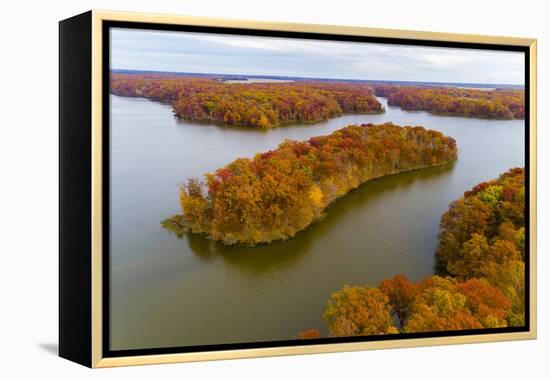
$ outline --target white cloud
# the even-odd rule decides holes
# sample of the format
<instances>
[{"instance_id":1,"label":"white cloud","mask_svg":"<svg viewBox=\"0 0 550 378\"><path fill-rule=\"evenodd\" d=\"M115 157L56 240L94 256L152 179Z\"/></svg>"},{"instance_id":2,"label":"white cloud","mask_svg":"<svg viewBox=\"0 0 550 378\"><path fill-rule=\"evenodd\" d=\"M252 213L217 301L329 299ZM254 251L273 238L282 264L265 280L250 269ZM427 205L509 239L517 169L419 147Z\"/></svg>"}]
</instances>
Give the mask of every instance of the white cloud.
<instances>
[{"instance_id":1,"label":"white cloud","mask_svg":"<svg viewBox=\"0 0 550 378\"><path fill-rule=\"evenodd\" d=\"M111 44L112 68L126 69L218 73L254 74L353 79L424 81L514 84L524 84L524 61L522 53L485 50L394 45L386 44L363 43L229 35L199 33L152 31L124 29L112 29Z\"/></svg>"}]
</instances>

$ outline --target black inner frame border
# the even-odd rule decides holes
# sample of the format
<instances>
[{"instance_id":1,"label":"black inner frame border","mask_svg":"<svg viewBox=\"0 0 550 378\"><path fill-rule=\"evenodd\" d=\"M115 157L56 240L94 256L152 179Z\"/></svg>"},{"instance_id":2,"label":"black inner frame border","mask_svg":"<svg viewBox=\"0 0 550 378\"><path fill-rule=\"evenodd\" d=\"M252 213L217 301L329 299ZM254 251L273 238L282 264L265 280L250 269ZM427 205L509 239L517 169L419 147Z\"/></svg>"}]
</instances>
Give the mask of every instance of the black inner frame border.
<instances>
[{"instance_id":1,"label":"black inner frame border","mask_svg":"<svg viewBox=\"0 0 550 378\"><path fill-rule=\"evenodd\" d=\"M102 25L102 143L103 147L102 156L103 193L102 204L103 217L102 222L102 296L102 358L215 351L244 349L349 343L371 341L431 338L452 336L496 334L520 332L530 332L530 237L525 238L525 278L525 325L520 327L412 333L388 335L378 335L343 337L333 337L305 340L286 340L186 346L119 350L110 350L110 242L110 112L109 90L110 86L110 28L117 28L164 31L197 32L197 33L273 37L350 42L376 43L396 45L457 48L518 52L523 52L525 76L524 82L525 98L525 147L524 151L525 171L525 188L527 195L525 201L526 235L530 235L530 130L531 126L530 115L531 104L530 99L530 48L525 46L427 40L313 33L205 26L163 24L155 23L103 20Z\"/></svg>"}]
</instances>

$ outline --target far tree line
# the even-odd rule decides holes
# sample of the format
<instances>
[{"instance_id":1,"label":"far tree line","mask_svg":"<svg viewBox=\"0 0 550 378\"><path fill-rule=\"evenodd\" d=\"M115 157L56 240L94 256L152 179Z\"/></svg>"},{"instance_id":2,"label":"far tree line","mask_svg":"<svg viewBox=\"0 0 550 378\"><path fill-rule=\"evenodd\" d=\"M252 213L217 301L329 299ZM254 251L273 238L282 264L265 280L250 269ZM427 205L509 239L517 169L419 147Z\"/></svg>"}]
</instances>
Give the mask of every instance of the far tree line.
<instances>
[{"instance_id":1,"label":"far tree line","mask_svg":"<svg viewBox=\"0 0 550 378\"><path fill-rule=\"evenodd\" d=\"M518 89L497 89L489 90L449 87L429 87L386 85L374 85L375 95L382 97L387 97L389 106L398 106L405 110L422 110L444 115L506 119L523 119L525 115L525 91Z\"/></svg>"}]
</instances>

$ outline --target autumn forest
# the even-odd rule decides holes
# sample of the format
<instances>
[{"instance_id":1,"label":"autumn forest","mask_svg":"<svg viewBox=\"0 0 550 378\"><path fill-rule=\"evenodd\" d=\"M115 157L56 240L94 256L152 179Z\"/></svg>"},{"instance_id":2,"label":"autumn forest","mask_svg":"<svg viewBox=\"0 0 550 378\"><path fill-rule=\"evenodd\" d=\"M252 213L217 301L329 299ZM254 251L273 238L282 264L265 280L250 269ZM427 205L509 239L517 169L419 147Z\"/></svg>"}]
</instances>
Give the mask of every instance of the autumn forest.
<instances>
[{"instance_id":1,"label":"autumn forest","mask_svg":"<svg viewBox=\"0 0 550 378\"><path fill-rule=\"evenodd\" d=\"M450 115L468 117L495 118L500 119L521 119L525 118L524 90L514 89L498 89L486 90L451 87L414 87L408 86L374 85L375 95L388 98L388 104L398 106L405 110L422 110L444 115Z\"/></svg>"},{"instance_id":2,"label":"autumn forest","mask_svg":"<svg viewBox=\"0 0 550 378\"><path fill-rule=\"evenodd\" d=\"M441 218L439 246L436 253L439 266L437 274L417 282L410 282L406 276L400 275L382 281L378 287L347 286L331 296L328 307L323 316L327 320L330 334L334 336L352 336L406 332L425 332L518 326L525 325L525 186L525 174L523 168L515 168L504 173L497 179L481 183L477 185L451 204ZM319 337L315 329L301 333L302 338Z\"/></svg>"},{"instance_id":3,"label":"autumn forest","mask_svg":"<svg viewBox=\"0 0 550 378\"><path fill-rule=\"evenodd\" d=\"M513 87L481 88L422 83L374 82L304 79L276 82L234 82L217 77L138 72L134 73L112 71L109 92L118 98L147 99L171 109L178 128L194 127L202 131L210 127L245 134L289 133L267 148L254 148L252 155L236 153L196 175L181 174L178 188L171 199L179 209L158 220L166 235L205 244L214 243L212 248L230 252L232 247L253 252L270 245L282 247L301 235L305 235L331 215L331 207L370 183L386 178L439 168L449 173L461 158L462 147L452 128L438 127L438 120L461 118L478 128L477 121L497 120L512 122L525 119L525 90ZM374 284L350 284L344 281L325 294L324 312L312 315L322 319L326 328L299 326L292 337L306 339L512 327L526 325L525 296L526 237L525 190L526 170L518 164L499 168L498 174L473 181L445 200L446 212L438 208L439 229L433 226L435 249L426 250L435 262L432 272L419 279L400 272L385 275ZM311 133L304 139L289 132L304 129L345 116L382 116L397 108L403 118L393 121L343 122L328 132ZM439 117L430 125L418 125L413 115L417 112ZM429 183L431 178L427 175L418 185ZM339 251L335 250L333 259L339 259ZM365 250L374 247L365 242ZM402 187L415 185L406 181ZM232 144L222 147L231 150Z\"/></svg>"},{"instance_id":4,"label":"autumn forest","mask_svg":"<svg viewBox=\"0 0 550 378\"><path fill-rule=\"evenodd\" d=\"M300 81L289 83L271 83L227 84L218 80L154 74L133 74L113 73L111 77L111 92L120 96L141 97L172 104L174 114L179 118L198 121L213 120L229 125L238 125L261 128L271 128L294 122L311 123L349 113L380 113L385 110L375 96L387 97L389 105L399 106L406 110L423 110L441 114L474 117L510 119L521 119L525 117L524 100L524 91L516 89L503 89L487 90L450 87L416 87L400 85L352 83L319 81Z\"/></svg>"},{"instance_id":5,"label":"autumn forest","mask_svg":"<svg viewBox=\"0 0 550 378\"><path fill-rule=\"evenodd\" d=\"M239 125L260 128L273 128L292 122L314 122L338 116L344 113L383 113L383 108L374 96L374 90L369 86L345 83L303 82L296 83L226 84L217 80L179 77L168 77L152 75L135 75L113 74L111 88L112 93L124 96L141 96L157 101L170 102L177 117L184 119L197 121L212 120L221 122L228 125Z\"/></svg>"}]
</instances>

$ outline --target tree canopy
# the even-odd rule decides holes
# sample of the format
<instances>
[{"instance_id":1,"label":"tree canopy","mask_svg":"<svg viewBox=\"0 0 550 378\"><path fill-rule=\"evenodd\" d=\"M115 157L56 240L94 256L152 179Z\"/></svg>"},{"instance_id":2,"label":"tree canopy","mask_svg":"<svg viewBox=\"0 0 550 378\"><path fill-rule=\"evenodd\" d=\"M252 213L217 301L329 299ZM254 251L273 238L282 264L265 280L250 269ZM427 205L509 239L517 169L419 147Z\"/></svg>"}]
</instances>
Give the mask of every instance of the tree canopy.
<instances>
[{"instance_id":1,"label":"tree canopy","mask_svg":"<svg viewBox=\"0 0 550 378\"><path fill-rule=\"evenodd\" d=\"M390 313L391 309L388 298L380 289L375 288L355 286L353 287L345 286L342 290L333 294L329 301L328 307L323 316L327 321L329 326L329 334L332 336L349 336L372 335L397 333L397 329L394 327Z\"/></svg>"},{"instance_id":2,"label":"tree canopy","mask_svg":"<svg viewBox=\"0 0 550 378\"><path fill-rule=\"evenodd\" d=\"M512 301L504 295L501 290L485 281L474 278L464 281L459 281L450 277L430 276L419 282L411 282L403 276L399 275L382 282L378 288L372 288L367 286L345 287L331 296L326 310L323 316L328 325L330 336L354 336L384 334L401 332L406 333L505 327L508 323ZM399 320L395 323L391 316L396 316Z\"/></svg>"},{"instance_id":3,"label":"tree canopy","mask_svg":"<svg viewBox=\"0 0 550 378\"><path fill-rule=\"evenodd\" d=\"M442 214L440 240L437 251L438 275L426 277L421 282L411 282L402 274L381 282L378 288L371 288L366 286L346 287L331 296L324 317L327 322L330 336L349 336L371 334L384 334L392 331L406 333L520 326L525 325L525 221L524 217L525 203L524 168L513 168L495 180L481 183L465 193L463 197L451 203L448 211ZM389 324L385 322L393 317L395 321Z\"/></svg>"},{"instance_id":4,"label":"tree canopy","mask_svg":"<svg viewBox=\"0 0 550 378\"><path fill-rule=\"evenodd\" d=\"M511 324L522 325L524 321L525 279L525 173L523 168L513 168L495 180L481 183L465 193L463 197L451 203L447 212L442 215L440 227L440 242L436 253L440 273L449 275L462 280L472 278L482 279L499 288L512 301L513 305L509 320Z\"/></svg>"},{"instance_id":5,"label":"tree canopy","mask_svg":"<svg viewBox=\"0 0 550 378\"><path fill-rule=\"evenodd\" d=\"M423 110L440 114L476 117L506 119L523 119L525 115L525 91L518 89L498 89L490 90L449 87L432 87L389 85L373 85L376 96L388 97L388 105L399 106L405 110Z\"/></svg>"},{"instance_id":6,"label":"tree canopy","mask_svg":"<svg viewBox=\"0 0 550 378\"><path fill-rule=\"evenodd\" d=\"M380 113L385 111L374 95L372 87L367 84L336 82L302 81L286 83L273 83L229 84L215 79L179 76L163 74L131 74L111 73L111 93L122 96L139 97L170 103L176 116L182 119L201 121L215 121L230 125L239 125L264 129L276 127L291 122L305 122L310 123L328 119L347 113Z\"/></svg>"}]
</instances>

